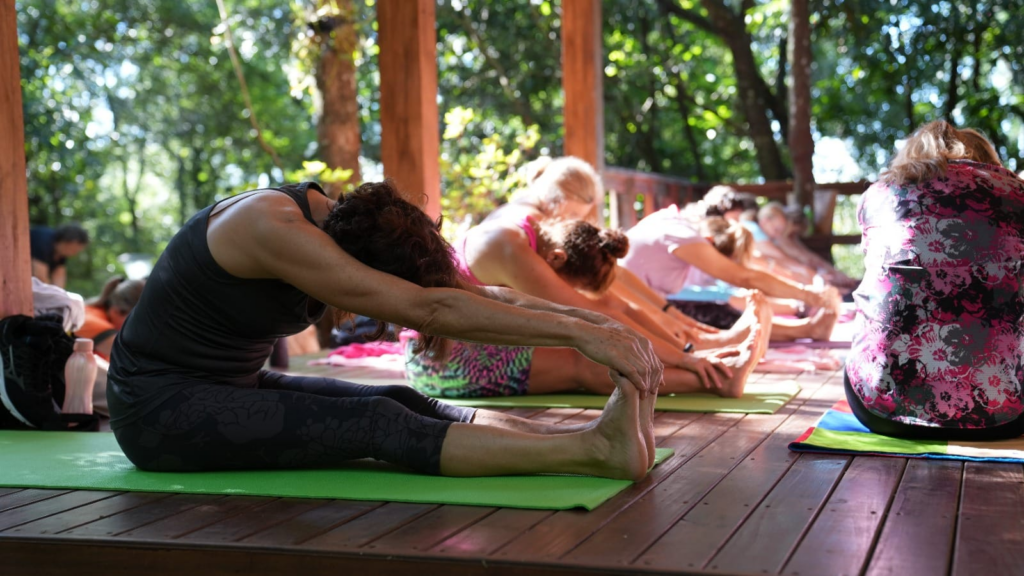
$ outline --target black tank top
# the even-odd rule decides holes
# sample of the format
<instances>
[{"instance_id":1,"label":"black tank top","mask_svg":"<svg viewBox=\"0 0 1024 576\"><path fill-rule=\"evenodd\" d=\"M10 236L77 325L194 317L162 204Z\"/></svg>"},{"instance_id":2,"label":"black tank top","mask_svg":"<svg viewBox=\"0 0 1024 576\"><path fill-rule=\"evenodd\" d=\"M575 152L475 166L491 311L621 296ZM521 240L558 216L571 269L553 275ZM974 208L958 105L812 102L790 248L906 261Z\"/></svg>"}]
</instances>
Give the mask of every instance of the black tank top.
<instances>
[{"instance_id":1,"label":"black tank top","mask_svg":"<svg viewBox=\"0 0 1024 576\"><path fill-rule=\"evenodd\" d=\"M130 422L156 407L183 386L199 383L211 383L242 387L256 387L259 372L267 359L276 340L300 332L323 316L326 306L291 285L277 279L242 279L229 274L214 259L207 243L207 224L215 204L195 214L172 239L156 263L138 304L128 317L113 345L107 392L113 427ZM316 183L303 183L274 189L289 195L298 205L307 220L313 223L307 195L309 188L324 193ZM242 201L259 201L251 198Z\"/></svg>"}]
</instances>

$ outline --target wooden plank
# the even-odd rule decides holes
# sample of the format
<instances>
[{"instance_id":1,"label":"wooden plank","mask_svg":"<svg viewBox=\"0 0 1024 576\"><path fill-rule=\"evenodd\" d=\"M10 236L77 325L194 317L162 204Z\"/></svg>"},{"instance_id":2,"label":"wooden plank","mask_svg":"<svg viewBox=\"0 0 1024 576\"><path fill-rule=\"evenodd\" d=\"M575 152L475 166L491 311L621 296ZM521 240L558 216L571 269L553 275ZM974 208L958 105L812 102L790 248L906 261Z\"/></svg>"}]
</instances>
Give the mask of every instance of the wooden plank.
<instances>
[{"instance_id":1,"label":"wooden plank","mask_svg":"<svg viewBox=\"0 0 1024 576\"><path fill-rule=\"evenodd\" d=\"M258 545L287 546L300 544L345 523L353 520L384 504L380 502L344 501L332 501L286 521L246 537L240 542Z\"/></svg>"},{"instance_id":2,"label":"wooden plank","mask_svg":"<svg viewBox=\"0 0 1024 576\"><path fill-rule=\"evenodd\" d=\"M33 315L32 299L28 204L22 98L15 0L1 0L0 5L0 255L0 315L0 319L15 314Z\"/></svg>"},{"instance_id":3,"label":"wooden plank","mask_svg":"<svg viewBox=\"0 0 1024 576\"><path fill-rule=\"evenodd\" d=\"M264 504L269 499L256 497L231 496L213 499L207 502L162 519L122 533L121 537L126 538L152 540L167 540L174 539L244 511Z\"/></svg>"},{"instance_id":4,"label":"wooden plank","mask_svg":"<svg viewBox=\"0 0 1024 576\"><path fill-rule=\"evenodd\" d=\"M447 538L432 550L443 555L477 557L490 555L518 536L552 515L555 512L543 510L522 510L503 508L472 525L469 529L463 530Z\"/></svg>"},{"instance_id":5,"label":"wooden plank","mask_svg":"<svg viewBox=\"0 0 1024 576\"><path fill-rule=\"evenodd\" d=\"M709 568L716 571L733 572L778 572L795 545L800 539L837 483L849 462L849 457L832 455L802 454L775 488L764 501L751 515L737 532L710 562Z\"/></svg>"},{"instance_id":6,"label":"wooden plank","mask_svg":"<svg viewBox=\"0 0 1024 576\"><path fill-rule=\"evenodd\" d=\"M114 496L117 492L81 491L71 491L9 510L0 515L0 531L6 530L56 514L62 513L72 509Z\"/></svg>"},{"instance_id":7,"label":"wooden plank","mask_svg":"<svg viewBox=\"0 0 1024 576\"><path fill-rule=\"evenodd\" d=\"M575 547L611 519L628 510L647 493L655 489L677 469L741 420L742 416L731 414L704 414L687 426L681 428L674 435L662 442L659 446L673 448L676 452L672 457L658 466L643 480L632 485L593 511L583 512L575 510L559 511L539 523L493 554L493 558L505 560L512 559L534 562L544 562L557 560Z\"/></svg>"},{"instance_id":8,"label":"wooden plank","mask_svg":"<svg viewBox=\"0 0 1024 576\"><path fill-rule=\"evenodd\" d=\"M791 558L781 572L792 575L829 573L834 574L860 574L867 561L906 464L906 459L883 457L856 457Z\"/></svg>"},{"instance_id":9,"label":"wooden plank","mask_svg":"<svg viewBox=\"0 0 1024 576\"><path fill-rule=\"evenodd\" d=\"M328 502L322 499L283 498L270 501L260 506L246 510L239 514L214 523L180 537L180 541L197 542L235 542L284 522Z\"/></svg>"},{"instance_id":10,"label":"wooden plank","mask_svg":"<svg viewBox=\"0 0 1024 576\"><path fill-rule=\"evenodd\" d=\"M237 547L201 547L187 548L154 544L73 540L50 542L26 541L22 539L0 540L0 556L4 562L4 572L21 576L136 576L140 574L186 576L237 576L241 574L267 576L321 575L400 576L411 574L443 574L447 576L581 576L594 572L566 566L540 565L467 559L448 559L345 553L297 555L294 550L274 550ZM600 573L608 575L631 575L636 572L629 570L607 570Z\"/></svg>"},{"instance_id":11,"label":"wooden plank","mask_svg":"<svg viewBox=\"0 0 1024 576\"><path fill-rule=\"evenodd\" d=\"M963 469L962 462L911 459L908 463L867 570L868 576L925 576L948 573L951 560Z\"/></svg>"},{"instance_id":12,"label":"wooden plank","mask_svg":"<svg viewBox=\"0 0 1024 576\"><path fill-rule=\"evenodd\" d=\"M728 538L758 506L797 459L797 454L788 450L789 443L814 424L824 410L823 405L829 406L844 394L839 386L826 386L821 382L800 381L804 389L784 410L791 415L773 432L769 438L752 452L636 561L636 565L643 568L674 569L699 569L705 566Z\"/></svg>"},{"instance_id":13,"label":"wooden plank","mask_svg":"<svg viewBox=\"0 0 1024 576\"><path fill-rule=\"evenodd\" d=\"M64 490L27 489L14 493L10 494L0 499L0 513L32 503L68 493L70 491Z\"/></svg>"},{"instance_id":14,"label":"wooden plank","mask_svg":"<svg viewBox=\"0 0 1024 576\"><path fill-rule=\"evenodd\" d=\"M497 509L484 507L449 505L444 505L390 533L365 545L364 549L379 552L393 553L426 551L453 535L493 513Z\"/></svg>"},{"instance_id":15,"label":"wooden plank","mask_svg":"<svg viewBox=\"0 0 1024 576\"><path fill-rule=\"evenodd\" d=\"M358 548L389 533L394 531L437 508L437 505L397 503L386 504L305 542L302 546L304 548L326 550L341 550Z\"/></svg>"},{"instance_id":16,"label":"wooden plank","mask_svg":"<svg viewBox=\"0 0 1024 576\"><path fill-rule=\"evenodd\" d=\"M86 537L92 538L107 536L115 536L170 517L201 505L209 503L223 497L208 495L182 494L175 494L168 497L101 519L74 528L63 533L62 536Z\"/></svg>"},{"instance_id":17,"label":"wooden plank","mask_svg":"<svg viewBox=\"0 0 1024 576\"><path fill-rule=\"evenodd\" d=\"M440 215L439 125L437 99L435 0L378 0L377 13L380 79L381 157L386 176L393 179L401 189L411 196L411 201L418 202L421 194L425 195L424 211L433 219Z\"/></svg>"},{"instance_id":18,"label":"wooden plank","mask_svg":"<svg viewBox=\"0 0 1024 576\"><path fill-rule=\"evenodd\" d=\"M956 576L1003 574L1019 574L1024 563L1024 502L1024 475L1020 464L1004 464L969 462L965 464L957 533L951 575Z\"/></svg>"},{"instance_id":19,"label":"wooden plank","mask_svg":"<svg viewBox=\"0 0 1024 576\"><path fill-rule=\"evenodd\" d=\"M564 114L564 153L568 156L575 156L591 164L600 174L604 167L604 147L603 66L601 2L594 0L563 0L561 8L562 84L565 95ZM597 206L603 206L604 198L599 198Z\"/></svg>"},{"instance_id":20,"label":"wooden plank","mask_svg":"<svg viewBox=\"0 0 1024 576\"><path fill-rule=\"evenodd\" d=\"M80 526L168 497L166 494L160 494L129 492L106 498L73 509L24 524L8 531L7 534L29 535L56 534Z\"/></svg>"},{"instance_id":21,"label":"wooden plank","mask_svg":"<svg viewBox=\"0 0 1024 576\"><path fill-rule=\"evenodd\" d=\"M0 488L0 503L3 497L11 494L23 491L25 489L19 488Z\"/></svg>"}]
</instances>

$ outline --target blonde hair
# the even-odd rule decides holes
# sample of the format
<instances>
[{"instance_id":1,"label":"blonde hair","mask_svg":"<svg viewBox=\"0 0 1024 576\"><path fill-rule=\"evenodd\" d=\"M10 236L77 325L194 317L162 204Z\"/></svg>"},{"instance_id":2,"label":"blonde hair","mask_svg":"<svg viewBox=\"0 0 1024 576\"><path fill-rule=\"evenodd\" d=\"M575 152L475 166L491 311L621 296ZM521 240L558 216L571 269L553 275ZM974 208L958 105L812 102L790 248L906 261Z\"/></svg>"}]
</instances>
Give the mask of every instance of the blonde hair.
<instances>
[{"instance_id":1,"label":"blonde hair","mask_svg":"<svg viewBox=\"0 0 1024 576\"><path fill-rule=\"evenodd\" d=\"M568 200L593 206L591 221L596 222L598 217L598 204L603 201L604 191L600 177L590 164L576 157L562 157L555 159L548 157L542 157L530 163L527 167L528 186L514 196L513 200L532 202L542 211L551 216L557 216L559 206Z\"/></svg>"},{"instance_id":2,"label":"blonde hair","mask_svg":"<svg viewBox=\"0 0 1024 576\"><path fill-rule=\"evenodd\" d=\"M990 142L980 133L971 129L957 129L945 121L939 120L921 126L907 139L903 147L897 153L886 170L881 173L881 180L897 185L913 184L939 177L945 176L949 160L968 160L1001 166L998 155Z\"/></svg>"},{"instance_id":3,"label":"blonde hair","mask_svg":"<svg viewBox=\"0 0 1024 576\"><path fill-rule=\"evenodd\" d=\"M700 223L700 235L710 238L712 244L718 252L742 265L746 264L752 255L754 242L752 233L740 223L731 223L722 217L715 216L707 218Z\"/></svg>"}]
</instances>

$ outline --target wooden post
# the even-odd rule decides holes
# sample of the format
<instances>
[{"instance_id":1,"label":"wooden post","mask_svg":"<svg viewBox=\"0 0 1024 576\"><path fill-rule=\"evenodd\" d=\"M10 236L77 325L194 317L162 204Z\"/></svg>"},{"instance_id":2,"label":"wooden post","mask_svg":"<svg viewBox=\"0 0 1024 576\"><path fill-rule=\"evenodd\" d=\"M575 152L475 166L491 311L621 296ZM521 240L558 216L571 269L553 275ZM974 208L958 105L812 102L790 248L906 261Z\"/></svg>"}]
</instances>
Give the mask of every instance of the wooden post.
<instances>
[{"instance_id":1,"label":"wooden post","mask_svg":"<svg viewBox=\"0 0 1024 576\"><path fill-rule=\"evenodd\" d=\"M600 173L604 167L603 52L601 6L600 0L562 0L562 57L563 87L565 94L564 121L564 153L587 161Z\"/></svg>"},{"instance_id":2,"label":"wooden post","mask_svg":"<svg viewBox=\"0 0 1024 576\"><path fill-rule=\"evenodd\" d=\"M789 30L789 60L791 65L790 116L789 145L793 166L795 201L801 208L814 210L813 197L815 186L813 174L813 159L814 145L810 127L811 115L810 86L812 58L811 48L808 0L792 0ZM812 215L809 222L815 222Z\"/></svg>"},{"instance_id":3,"label":"wooden post","mask_svg":"<svg viewBox=\"0 0 1024 576\"><path fill-rule=\"evenodd\" d=\"M31 273L25 149L16 18L14 0L0 0L0 318L16 314L33 315Z\"/></svg>"},{"instance_id":4,"label":"wooden post","mask_svg":"<svg viewBox=\"0 0 1024 576\"><path fill-rule=\"evenodd\" d=\"M440 214L439 131L437 91L435 0L379 0L377 9L381 95L381 156L386 176L393 179L401 189L412 195L425 195L424 211L433 218Z\"/></svg>"}]
</instances>

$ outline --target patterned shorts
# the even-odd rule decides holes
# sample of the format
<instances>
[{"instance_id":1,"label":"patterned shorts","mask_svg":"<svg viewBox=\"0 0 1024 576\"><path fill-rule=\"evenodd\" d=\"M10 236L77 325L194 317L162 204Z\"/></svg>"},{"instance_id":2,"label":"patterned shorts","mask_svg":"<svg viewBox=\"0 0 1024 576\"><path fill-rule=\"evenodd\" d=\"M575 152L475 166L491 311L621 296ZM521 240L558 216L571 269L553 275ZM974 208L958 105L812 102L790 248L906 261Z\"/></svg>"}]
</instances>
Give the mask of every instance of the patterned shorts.
<instances>
[{"instance_id":1,"label":"patterned shorts","mask_svg":"<svg viewBox=\"0 0 1024 576\"><path fill-rule=\"evenodd\" d=\"M462 342L453 342L451 354L446 361L435 362L422 355L417 356L412 354L413 341L407 341L405 345L406 363L406 376L415 389L429 396L444 398L463 398L526 395L533 352L533 347L502 346Z\"/></svg>"}]
</instances>

